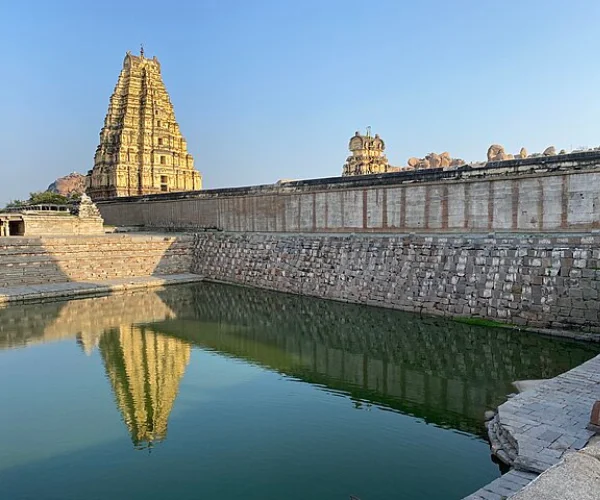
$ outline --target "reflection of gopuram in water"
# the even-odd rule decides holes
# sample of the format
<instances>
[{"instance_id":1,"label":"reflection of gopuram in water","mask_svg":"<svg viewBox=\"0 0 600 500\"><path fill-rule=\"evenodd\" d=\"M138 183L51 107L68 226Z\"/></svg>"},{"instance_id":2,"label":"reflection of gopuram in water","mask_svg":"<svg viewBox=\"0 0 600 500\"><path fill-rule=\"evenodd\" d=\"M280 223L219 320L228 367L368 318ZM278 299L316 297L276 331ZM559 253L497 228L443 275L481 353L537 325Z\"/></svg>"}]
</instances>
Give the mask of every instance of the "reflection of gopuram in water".
<instances>
[{"instance_id":1,"label":"reflection of gopuram in water","mask_svg":"<svg viewBox=\"0 0 600 500\"><path fill-rule=\"evenodd\" d=\"M146 447L165 438L168 419L178 392L180 382L190 358L190 346L184 341L156 333L145 327L133 326L172 318L176 314L153 292L145 291L64 302L57 301L40 304L28 304L17 307L0 308L0 348L11 348L75 338L85 353L90 356L94 348L98 347L118 406L136 447Z\"/></svg>"},{"instance_id":2,"label":"reflection of gopuram in water","mask_svg":"<svg viewBox=\"0 0 600 500\"><path fill-rule=\"evenodd\" d=\"M99 340L99 348L108 378L112 386L116 402L131 435L132 441L137 448L146 448L166 438L168 419L178 392L180 383L190 358L190 345L182 340L155 333L146 327L121 327L104 333Z\"/></svg>"}]
</instances>

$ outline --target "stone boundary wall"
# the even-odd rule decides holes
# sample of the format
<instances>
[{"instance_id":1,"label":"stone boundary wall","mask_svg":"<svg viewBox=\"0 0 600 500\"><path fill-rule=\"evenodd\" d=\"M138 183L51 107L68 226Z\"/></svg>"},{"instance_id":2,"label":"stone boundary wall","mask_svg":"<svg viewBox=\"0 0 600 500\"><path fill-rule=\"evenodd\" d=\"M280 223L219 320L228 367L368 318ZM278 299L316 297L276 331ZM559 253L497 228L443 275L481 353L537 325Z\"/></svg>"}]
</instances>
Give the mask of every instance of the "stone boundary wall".
<instances>
[{"instance_id":1,"label":"stone boundary wall","mask_svg":"<svg viewBox=\"0 0 600 500\"><path fill-rule=\"evenodd\" d=\"M196 237L192 271L210 280L234 283L298 294L445 316L479 317L533 329L574 330L568 336L599 339L600 327L600 236L557 236L549 238L513 235L507 238L486 236L307 235L256 233L198 233Z\"/></svg>"},{"instance_id":2,"label":"stone boundary wall","mask_svg":"<svg viewBox=\"0 0 600 500\"><path fill-rule=\"evenodd\" d=\"M24 237L8 237L0 238L0 287L15 287L40 284L111 279L125 277L174 274L189 272L191 264L193 235L168 236L132 235L103 235L101 236L78 236L30 238Z\"/></svg>"},{"instance_id":3,"label":"stone boundary wall","mask_svg":"<svg viewBox=\"0 0 600 500\"><path fill-rule=\"evenodd\" d=\"M106 224L177 230L219 229L224 231L329 233L336 232L425 232L429 233L506 231L511 232L550 232L587 231L600 227L600 150L581 153L522 159L449 169L434 169L352 177L340 177L289 182L271 185L121 198L97 202Z\"/></svg>"}]
</instances>

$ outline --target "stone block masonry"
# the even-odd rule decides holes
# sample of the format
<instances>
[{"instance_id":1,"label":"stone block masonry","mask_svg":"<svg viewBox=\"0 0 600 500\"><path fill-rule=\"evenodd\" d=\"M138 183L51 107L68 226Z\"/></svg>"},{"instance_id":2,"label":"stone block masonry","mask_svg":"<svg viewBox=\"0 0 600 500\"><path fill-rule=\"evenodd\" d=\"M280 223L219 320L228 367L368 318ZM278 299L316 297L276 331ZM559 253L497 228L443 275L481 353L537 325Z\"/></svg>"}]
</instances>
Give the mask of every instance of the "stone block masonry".
<instances>
[{"instance_id":1,"label":"stone block masonry","mask_svg":"<svg viewBox=\"0 0 600 500\"><path fill-rule=\"evenodd\" d=\"M478 317L522 327L563 331L568 336L600 339L600 236L555 235L551 237L471 235L467 236L329 235L250 233L198 233L195 237L192 271L209 280L229 282L298 294L444 316Z\"/></svg>"},{"instance_id":2,"label":"stone block masonry","mask_svg":"<svg viewBox=\"0 0 600 500\"><path fill-rule=\"evenodd\" d=\"M67 236L59 237L22 238L16 237L0 238L0 287L17 287L74 281L107 280L118 278L157 275L165 275L189 272L192 260L193 235L154 236L146 235Z\"/></svg>"}]
</instances>

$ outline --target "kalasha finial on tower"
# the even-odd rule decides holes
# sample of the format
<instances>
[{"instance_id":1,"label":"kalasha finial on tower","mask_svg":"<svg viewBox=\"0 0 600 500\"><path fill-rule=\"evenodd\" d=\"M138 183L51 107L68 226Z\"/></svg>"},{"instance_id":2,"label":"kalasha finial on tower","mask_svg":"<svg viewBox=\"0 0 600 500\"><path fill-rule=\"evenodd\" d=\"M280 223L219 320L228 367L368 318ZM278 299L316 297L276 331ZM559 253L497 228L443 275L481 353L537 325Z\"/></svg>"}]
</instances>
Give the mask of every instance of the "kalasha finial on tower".
<instances>
[{"instance_id":1,"label":"kalasha finial on tower","mask_svg":"<svg viewBox=\"0 0 600 500\"><path fill-rule=\"evenodd\" d=\"M140 44L140 55L143 59L144 55L144 48L143 44Z\"/></svg>"}]
</instances>

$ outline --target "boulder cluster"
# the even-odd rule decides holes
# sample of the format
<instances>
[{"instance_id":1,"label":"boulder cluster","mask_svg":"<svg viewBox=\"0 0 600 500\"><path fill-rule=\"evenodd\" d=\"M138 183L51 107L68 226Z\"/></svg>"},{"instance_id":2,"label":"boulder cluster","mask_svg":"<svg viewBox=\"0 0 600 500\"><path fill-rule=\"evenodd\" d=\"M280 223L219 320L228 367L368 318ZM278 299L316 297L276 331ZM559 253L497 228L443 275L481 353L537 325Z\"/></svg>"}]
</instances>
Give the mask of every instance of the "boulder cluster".
<instances>
[{"instance_id":1,"label":"boulder cluster","mask_svg":"<svg viewBox=\"0 0 600 500\"><path fill-rule=\"evenodd\" d=\"M438 154L433 152L421 158L412 157L408 159L408 169L418 169L441 168L445 168L463 165L466 164L464 160L457 158L452 158L449 152L445 152Z\"/></svg>"},{"instance_id":2,"label":"boulder cluster","mask_svg":"<svg viewBox=\"0 0 600 500\"><path fill-rule=\"evenodd\" d=\"M66 176L59 178L47 187L47 191L64 196L80 195L84 193L86 185L85 182L85 176L75 172Z\"/></svg>"},{"instance_id":3,"label":"boulder cluster","mask_svg":"<svg viewBox=\"0 0 600 500\"><path fill-rule=\"evenodd\" d=\"M488 148L487 155L487 162L503 161L518 158L536 157L543 156L553 156L557 154L555 147L551 146L545 149L542 154L533 154L529 155L527 151L523 146L517 155L506 153L503 146L498 144L493 144ZM566 150L561 150L558 154L562 154L566 153Z\"/></svg>"}]
</instances>

